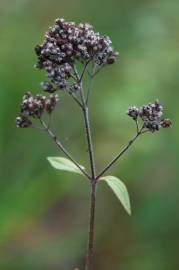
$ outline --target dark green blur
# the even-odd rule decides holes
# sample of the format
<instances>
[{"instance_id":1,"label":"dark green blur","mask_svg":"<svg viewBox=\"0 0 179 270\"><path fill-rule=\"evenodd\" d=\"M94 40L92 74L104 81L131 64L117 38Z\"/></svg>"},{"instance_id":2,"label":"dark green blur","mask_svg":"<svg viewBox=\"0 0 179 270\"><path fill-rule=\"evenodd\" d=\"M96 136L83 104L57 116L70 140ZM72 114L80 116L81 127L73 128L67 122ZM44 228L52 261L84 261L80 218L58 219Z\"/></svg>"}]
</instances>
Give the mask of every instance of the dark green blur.
<instances>
[{"instance_id":1,"label":"dark green blur","mask_svg":"<svg viewBox=\"0 0 179 270\"><path fill-rule=\"evenodd\" d=\"M109 173L117 176L126 183L131 197L133 215L129 218L118 201L105 184L99 184L98 190L95 237L95 247L94 270L178 270L179 215L178 211L179 197L179 127L178 123L179 107L179 0L124 0L93 0L89 1L75 0L0 0L0 117L1 167L0 194L0 270L73 270L77 267L83 270L86 248L89 199L89 185L82 177L65 172L56 171L47 163L46 156L62 155L44 132L31 129L22 130L15 127L15 118L19 110L19 103L24 92L30 90L34 93L39 92L39 84L45 74L32 68L36 61L34 46L42 41L44 33L57 17L63 17L67 20L79 22L88 22L94 25L96 30L111 37L113 45L120 55L117 63L104 69L96 78L90 102L90 112L96 160L98 171L125 145L135 132L134 122L125 115L129 105L142 105L159 98L165 109L165 116L171 118L174 124L172 129L168 129L141 137L121 161L112 168ZM87 166L87 153L84 139L82 119L78 109L71 99L60 92L61 99L58 110L54 114L54 126L64 143L80 163Z\"/></svg>"}]
</instances>

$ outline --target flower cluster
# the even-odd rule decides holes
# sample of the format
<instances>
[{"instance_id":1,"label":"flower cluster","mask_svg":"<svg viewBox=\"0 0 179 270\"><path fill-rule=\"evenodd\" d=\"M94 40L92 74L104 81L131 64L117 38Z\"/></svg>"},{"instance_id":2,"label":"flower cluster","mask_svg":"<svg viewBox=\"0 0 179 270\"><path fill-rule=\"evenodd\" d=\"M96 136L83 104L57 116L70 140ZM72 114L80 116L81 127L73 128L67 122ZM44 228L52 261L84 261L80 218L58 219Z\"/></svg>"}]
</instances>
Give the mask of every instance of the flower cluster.
<instances>
[{"instance_id":1,"label":"flower cluster","mask_svg":"<svg viewBox=\"0 0 179 270\"><path fill-rule=\"evenodd\" d=\"M136 106L130 107L129 108L127 113L130 117L136 121L138 118L138 117L142 120L143 124L143 128L145 128L152 132L158 131L160 128L164 128L171 127L172 123L171 120L167 119L162 119L163 112L163 108L160 104L158 100L157 99L154 103L150 103L147 105L143 105L142 107L138 108Z\"/></svg>"},{"instance_id":2,"label":"flower cluster","mask_svg":"<svg viewBox=\"0 0 179 270\"><path fill-rule=\"evenodd\" d=\"M105 36L102 36L98 33L94 32L93 27L86 23L77 25L73 22L67 22L63 19L57 19L54 24L45 35L45 40L43 44L36 46L35 51L38 57L38 62L36 68L43 69L47 72L47 76L50 82L44 82L41 87L46 91L51 93L59 89L66 89L68 81L71 77L73 72L72 67L75 62L78 61L85 63L89 61L92 61L99 65L111 64L115 62L118 53L113 51L113 49L111 46L112 43L109 37Z\"/></svg>"},{"instance_id":3,"label":"flower cluster","mask_svg":"<svg viewBox=\"0 0 179 270\"><path fill-rule=\"evenodd\" d=\"M26 117L22 115L20 117L19 115L16 119L16 123L17 127L26 128L30 127L31 125L32 127L32 123L31 120L30 120Z\"/></svg>"},{"instance_id":4,"label":"flower cluster","mask_svg":"<svg viewBox=\"0 0 179 270\"><path fill-rule=\"evenodd\" d=\"M58 101L58 96L56 95L50 95L49 98L45 98L47 97L42 95L36 95L34 98L33 95L30 93L32 92L28 92L23 96L21 105L20 106L20 117L19 115L16 119L16 123L17 127L19 127L26 128L31 126L32 124L31 120L28 118L41 118L42 114L45 112L47 112L49 114L51 114L55 107Z\"/></svg>"}]
</instances>

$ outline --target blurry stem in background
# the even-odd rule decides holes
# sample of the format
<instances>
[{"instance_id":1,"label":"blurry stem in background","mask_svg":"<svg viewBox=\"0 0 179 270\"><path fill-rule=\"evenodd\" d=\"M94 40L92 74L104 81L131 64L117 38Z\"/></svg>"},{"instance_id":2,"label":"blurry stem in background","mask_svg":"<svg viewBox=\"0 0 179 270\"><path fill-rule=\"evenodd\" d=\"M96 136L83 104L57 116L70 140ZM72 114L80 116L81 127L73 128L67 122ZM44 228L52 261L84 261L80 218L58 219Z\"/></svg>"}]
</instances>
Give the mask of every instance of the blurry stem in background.
<instances>
[{"instance_id":1,"label":"blurry stem in background","mask_svg":"<svg viewBox=\"0 0 179 270\"><path fill-rule=\"evenodd\" d=\"M45 132L46 130L47 132L52 139L64 154L72 161L85 176L89 179L91 179L90 175L83 169L81 167L74 159L71 155L61 143L57 138L55 134L50 130L48 125L41 119L39 117L39 119L41 123L44 128Z\"/></svg>"}]
</instances>

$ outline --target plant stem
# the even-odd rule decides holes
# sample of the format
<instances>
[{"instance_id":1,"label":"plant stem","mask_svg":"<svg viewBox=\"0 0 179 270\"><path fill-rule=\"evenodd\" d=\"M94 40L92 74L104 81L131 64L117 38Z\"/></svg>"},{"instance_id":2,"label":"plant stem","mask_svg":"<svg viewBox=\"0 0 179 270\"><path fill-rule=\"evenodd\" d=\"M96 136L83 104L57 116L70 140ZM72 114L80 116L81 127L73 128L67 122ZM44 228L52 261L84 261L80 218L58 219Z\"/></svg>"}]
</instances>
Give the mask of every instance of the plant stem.
<instances>
[{"instance_id":1,"label":"plant stem","mask_svg":"<svg viewBox=\"0 0 179 270\"><path fill-rule=\"evenodd\" d=\"M91 173L91 200L90 205L91 203L90 210L89 226L88 241L88 245L87 250L86 261L85 270L89 270L91 269L93 253L94 230L95 213L96 195L96 179L95 181L96 175L95 161L94 158L93 147L91 133L89 118L88 108L86 104L85 99L84 93L82 87L81 88L81 95L83 106L83 110L82 108L84 118L85 128L86 135L88 148L89 157L90 161Z\"/></svg>"},{"instance_id":2,"label":"plant stem","mask_svg":"<svg viewBox=\"0 0 179 270\"><path fill-rule=\"evenodd\" d=\"M80 93L82 105L83 119L84 117L85 130L87 142L89 157L90 160L91 174L92 181L95 180L96 176L95 162L94 157L93 146L92 141L90 124L89 117L88 107L87 105L85 96L82 83L83 76L88 65L90 61L89 61L85 63L81 76L79 76L77 70L75 66L73 64L73 70L74 68L75 75L80 86Z\"/></svg>"},{"instance_id":3,"label":"plant stem","mask_svg":"<svg viewBox=\"0 0 179 270\"><path fill-rule=\"evenodd\" d=\"M74 163L83 174L84 175L90 180L91 180L91 178L89 174L83 169L81 167L75 160L71 155L61 143L57 138L55 134L53 133L42 119L39 119L45 130L51 138L65 155Z\"/></svg>"},{"instance_id":4,"label":"plant stem","mask_svg":"<svg viewBox=\"0 0 179 270\"><path fill-rule=\"evenodd\" d=\"M93 147L91 133L89 118L88 108L85 101L84 93L82 87L81 90L81 94L83 105L83 113L85 125L85 129L88 147L88 151L89 155L91 170L91 193L90 212L89 225L88 242L85 270L90 270L92 265L93 250L94 234L95 211L96 197L96 179L95 181L96 175L95 161L94 158Z\"/></svg>"},{"instance_id":5,"label":"plant stem","mask_svg":"<svg viewBox=\"0 0 179 270\"><path fill-rule=\"evenodd\" d=\"M92 84L94 76L96 69L96 64L94 63L93 65L92 74L89 74L89 83L87 93L86 100L86 104L88 104L88 102L91 90L92 86Z\"/></svg>"},{"instance_id":6,"label":"plant stem","mask_svg":"<svg viewBox=\"0 0 179 270\"><path fill-rule=\"evenodd\" d=\"M89 157L90 161L91 172L91 176L92 182L96 177L96 173L95 164L93 148L91 133L89 118L89 115L87 106L85 105L83 109L82 108L83 113L85 128L87 142L88 148Z\"/></svg>"},{"instance_id":7,"label":"plant stem","mask_svg":"<svg viewBox=\"0 0 179 270\"><path fill-rule=\"evenodd\" d=\"M112 165L122 156L135 141L139 136L140 135L142 134L143 126L137 133L128 143L120 152L112 161L108 164L96 178L97 181Z\"/></svg>"},{"instance_id":8,"label":"plant stem","mask_svg":"<svg viewBox=\"0 0 179 270\"><path fill-rule=\"evenodd\" d=\"M66 92L74 99L74 100L77 104L78 105L82 108L82 104L81 103L78 99L73 93L74 92L71 92L70 90Z\"/></svg>"},{"instance_id":9,"label":"plant stem","mask_svg":"<svg viewBox=\"0 0 179 270\"><path fill-rule=\"evenodd\" d=\"M88 246L86 258L85 270L89 270L92 269L92 261L93 255L94 231L95 212L96 200L96 182L95 180L92 184L91 182L91 194L90 211L89 225L88 240Z\"/></svg>"},{"instance_id":10,"label":"plant stem","mask_svg":"<svg viewBox=\"0 0 179 270\"><path fill-rule=\"evenodd\" d=\"M91 270L93 253L94 232L95 215L96 195L96 172L94 155L93 148L91 132L89 117L88 107L87 104L86 99L83 88L82 83L83 76L89 62L87 62L84 66L84 68L80 78L75 67L74 65L74 69L75 73L77 80L80 85L80 93L82 105L82 109L84 121L86 137L87 141L88 150L90 163L91 171L91 190L90 209L89 223L88 240L87 253L86 257L85 270Z\"/></svg>"}]
</instances>

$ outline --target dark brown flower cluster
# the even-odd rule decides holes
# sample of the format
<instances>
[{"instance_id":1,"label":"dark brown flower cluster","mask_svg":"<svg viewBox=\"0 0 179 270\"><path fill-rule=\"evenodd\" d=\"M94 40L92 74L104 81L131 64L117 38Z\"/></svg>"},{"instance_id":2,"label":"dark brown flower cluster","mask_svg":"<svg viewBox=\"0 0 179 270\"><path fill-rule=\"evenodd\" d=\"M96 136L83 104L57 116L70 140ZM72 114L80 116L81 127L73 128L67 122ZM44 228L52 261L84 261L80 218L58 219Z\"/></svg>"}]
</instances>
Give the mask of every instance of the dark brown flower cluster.
<instances>
[{"instance_id":1,"label":"dark brown flower cluster","mask_svg":"<svg viewBox=\"0 0 179 270\"><path fill-rule=\"evenodd\" d=\"M158 100L157 99L154 103L150 103L147 105L143 105L142 107L138 108L136 106L130 107L129 108L127 113L130 117L136 121L139 117L142 120L143 124L143 128L145 128L152 132L158 131L160 128L164 128L171 127L172 123L171 120L162 118L163 112L163 108L160 104Z\"/></svg>"},{"instance_id":2,"label":"dark brown flower cluster","mask_svg":"<svg viewBox=\"0 0 179 270\"><path fill-rule=\"evenodd\" d=\"M49 114L51 114L55 107L58 101L58 96L56 95L50 95L49 98L45 98L47 97L42 95L36 95L34 98L33 95L30 93L32 92L28 92L23 96L21 105L20 106L20 117L19 115L16 119L16 123L17 127L19 127L26 128L31 126L32 124L31 118L36 118L40 119L43 113L46 112Z\"/></svg>"},{"instance_id":3,"label":"dark brown flower cluster","mask_svg":"<svg viewBox=\"0 0 179 270\"><path fill-rule=\"evenodd\" d=\"M45 35L45 42L41 45L37 45L35 49L36 53L38 57L38 62L36 67L40 69L44 69L47 73L48 80L50 81L42 83L42 88L46 91L51 93L59 89L64 89L67 87L68 81L71 77L73 71L72 66L74 62L79 61L83 63L90 61L92 61L99 65L111 64L115 62L118 53L113 51L113 49L111 46L112 43L109 37L105 36L102 36L98 33L94 32L93 27L86 23L77 25L73 22L67 22L63 19L57 19L54 24Z\"/></svg>"}]
</instances>

